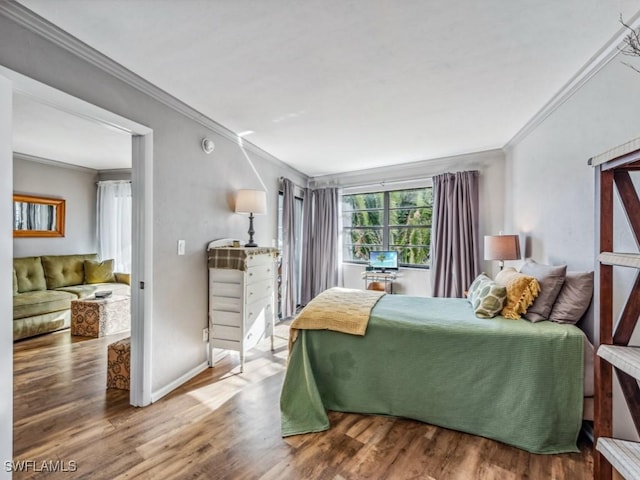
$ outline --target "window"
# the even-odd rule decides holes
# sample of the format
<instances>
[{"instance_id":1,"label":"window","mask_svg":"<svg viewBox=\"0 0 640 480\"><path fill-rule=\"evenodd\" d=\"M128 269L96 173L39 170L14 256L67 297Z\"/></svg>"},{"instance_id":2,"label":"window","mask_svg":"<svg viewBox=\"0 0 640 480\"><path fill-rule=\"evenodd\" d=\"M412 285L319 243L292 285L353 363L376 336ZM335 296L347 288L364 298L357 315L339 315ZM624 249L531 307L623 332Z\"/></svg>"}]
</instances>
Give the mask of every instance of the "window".
<instances>
[{"instance_id":1,"label":"window","mask_svg":"<svg viewBox=\"0 0 640 480\"><path fill-rule=\"evenodd\" d=\"M426 188L342 195L343 229L343 261L367 264L370 250L397 250L399 263L403 266L420 267L428 267L429 263L433 194L431 186Z\"/></svg>"}]
</instances>

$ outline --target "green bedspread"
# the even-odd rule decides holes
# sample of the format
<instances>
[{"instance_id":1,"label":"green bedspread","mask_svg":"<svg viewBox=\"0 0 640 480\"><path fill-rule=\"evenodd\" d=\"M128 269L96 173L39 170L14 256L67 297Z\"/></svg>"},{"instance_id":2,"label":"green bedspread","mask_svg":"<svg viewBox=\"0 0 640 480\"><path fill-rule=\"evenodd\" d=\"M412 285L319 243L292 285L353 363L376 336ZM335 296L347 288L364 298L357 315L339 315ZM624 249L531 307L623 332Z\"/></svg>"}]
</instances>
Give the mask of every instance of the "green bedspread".
<instances>
[{"instance_id":1,"label":"green bedspread","mask_svg":"<svg viewBox=\"0 0 640 480\"><path fill-rule=\"evenodd\" d=\"M583 334L577 327L549 322L531 323L525 320L481 319L476 317L465 299L422 298L399 295L385 295L374 308L364 337L323 330L302 330L292 349L281 394L281 424L283 436L322 431L330 428L326 410L400 416L501 441L534 453L575 452L582 419L583 387Z\"/></svg>"}]
</instances>

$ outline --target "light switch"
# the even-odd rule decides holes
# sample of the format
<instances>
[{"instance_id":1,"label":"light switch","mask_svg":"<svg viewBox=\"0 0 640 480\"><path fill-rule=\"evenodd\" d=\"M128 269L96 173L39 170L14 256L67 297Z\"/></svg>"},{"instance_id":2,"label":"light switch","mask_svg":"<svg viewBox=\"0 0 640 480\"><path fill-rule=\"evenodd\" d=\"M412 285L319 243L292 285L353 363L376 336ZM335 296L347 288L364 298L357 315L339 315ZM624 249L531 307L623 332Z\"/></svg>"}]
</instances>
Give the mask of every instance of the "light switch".
<instances>
[{"instance_id":1,"label":"light switch","mask_svg":"<svg viewBox=\"0 0 640 480\"><path fill-rule=\"evenodd\" d=\"M177 253L179 255L185 255L186 248L186 244L185 240L178 240Z\"/></svg>"}]
</instances>

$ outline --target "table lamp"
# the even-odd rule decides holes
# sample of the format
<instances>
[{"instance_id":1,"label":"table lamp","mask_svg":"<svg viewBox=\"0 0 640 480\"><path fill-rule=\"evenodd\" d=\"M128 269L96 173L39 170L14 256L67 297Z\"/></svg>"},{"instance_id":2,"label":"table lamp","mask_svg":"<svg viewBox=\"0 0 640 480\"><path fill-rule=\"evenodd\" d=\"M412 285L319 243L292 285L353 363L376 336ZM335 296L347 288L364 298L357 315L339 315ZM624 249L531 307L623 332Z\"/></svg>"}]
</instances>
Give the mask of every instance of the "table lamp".
<instances>
[{"instance_id":1,"label":"table lamp","mask_svg":"<svg viewBox=\"0 0 640 480\"><path fill-rule=\"evenodd\" d=\"M520 244L518 235L500 235L486 236L484 238L484 244L485 260L499 260L499 270L504 269L504 260L516 260L520 258Z\"/></svg>"},{"instance_id":2,"label":"table lamp","mask_svg":"<svg viewBox=\"0 0 640 480\"><path fill-rule=\"evenodd\" d=\"M257 243L254 242L253 237L255 232L253 224L254 214L266 214L267 200L265 191L243 189L237 191L235 210L236 213L249 213L249 241L244 247L258 247Z\"/></svg>"}]
</instances>

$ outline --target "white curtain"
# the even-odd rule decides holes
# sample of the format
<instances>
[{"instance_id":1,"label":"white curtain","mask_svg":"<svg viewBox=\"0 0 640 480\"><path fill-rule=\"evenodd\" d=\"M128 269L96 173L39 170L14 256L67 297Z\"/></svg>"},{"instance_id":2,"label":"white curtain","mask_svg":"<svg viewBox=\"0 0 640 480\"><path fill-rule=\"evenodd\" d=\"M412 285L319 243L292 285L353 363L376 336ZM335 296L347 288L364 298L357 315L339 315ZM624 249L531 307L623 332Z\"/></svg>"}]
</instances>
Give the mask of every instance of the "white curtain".
<instances>
[{"instance_id":1,"label":"white curtain","mask_svg":"<svg viewBox=\"0 0 640 480\"><path fill-rule=\"evenodd\" d=\"M114 259L114 270L118 272L131 273L132 227L132 206L131 181L102 181L98 183L97 206L97 223L98 251L101 260Z\"/></svg>"}]
</instances>

